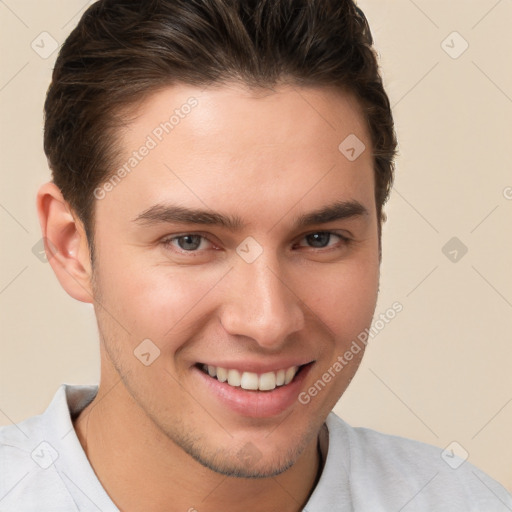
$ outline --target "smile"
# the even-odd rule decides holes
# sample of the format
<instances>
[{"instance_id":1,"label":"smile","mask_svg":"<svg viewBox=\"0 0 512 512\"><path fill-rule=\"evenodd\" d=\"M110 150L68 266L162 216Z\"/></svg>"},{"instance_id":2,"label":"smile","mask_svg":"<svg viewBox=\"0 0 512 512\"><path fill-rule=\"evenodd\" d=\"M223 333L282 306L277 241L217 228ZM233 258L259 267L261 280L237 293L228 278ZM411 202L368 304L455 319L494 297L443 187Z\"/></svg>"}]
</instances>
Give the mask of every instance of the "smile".
<instances>
[{"instance_id":1,"label":"smile","mask_svg":"<svg viewBox=\"0 0 512 512\"><path fill-rule=\"evenodd\" d=\"M242 372L236 369L228 369L220 367L203 364L199 366L202 371L220 382L225 383L232 387L238 387L245 390L256 391L271 391L278 387L286 386L293 380L302 367L296 366L292 366L288 368L271 371L260 374L254 372L244 371Z\"/></svg>"},{"instance_id":2,"label":"smile","mask_svg":"<svg viewBox=\"0 0 512 512\"><path fill-rule=\"evenodd\" d=\"M305 362L296 359L272 363L259 361L216 362L217 364L196 363L193 367L195 377L207 396L211 398L223 408L227 408L238 415L253 418L272 418L282 414L298 403L297 398L309 373L315 364L315 361Z\"/></svg>"}]
</instances>

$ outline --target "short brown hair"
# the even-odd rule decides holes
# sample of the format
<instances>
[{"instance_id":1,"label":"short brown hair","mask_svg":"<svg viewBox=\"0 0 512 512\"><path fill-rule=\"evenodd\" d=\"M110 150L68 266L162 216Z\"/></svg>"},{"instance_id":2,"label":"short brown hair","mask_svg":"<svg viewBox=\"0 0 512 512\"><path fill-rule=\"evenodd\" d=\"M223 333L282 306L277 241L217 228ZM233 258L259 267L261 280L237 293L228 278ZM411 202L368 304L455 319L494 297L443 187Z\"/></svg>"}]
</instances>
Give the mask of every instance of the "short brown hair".
<instances>
[{"instance_id":1,"label":"short brown hair","mask_svg":"<svg viewBox=\"0 0 512 512\"><path fill-rule=\"evenodd\" d=\"M202 86L236 80L255 87L271 87L281 82L302 86L333 86L354 94L363 108L372 139L375 177L375 198L379 217L392 185L396 142L390 105L382 84L370 31L365 17L352 0L100 0L89 7L60 50L45 103L44 147L55 182L65 198L84 224L91 244L94 203L93 191L113 174L116 161L116 134L123 121L121 113L158 89L177 83Z\"/></svg>"}]
</instances>

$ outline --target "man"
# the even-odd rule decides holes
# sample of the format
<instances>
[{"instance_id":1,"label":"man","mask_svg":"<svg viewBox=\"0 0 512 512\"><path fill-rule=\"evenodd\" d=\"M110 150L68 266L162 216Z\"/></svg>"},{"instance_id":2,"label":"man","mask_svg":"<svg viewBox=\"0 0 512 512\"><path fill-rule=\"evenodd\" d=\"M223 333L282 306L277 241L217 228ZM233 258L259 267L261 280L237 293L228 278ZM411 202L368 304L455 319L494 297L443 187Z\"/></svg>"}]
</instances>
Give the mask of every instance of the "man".
<instances>
[{"instance_id":1,"label":"man","mask_svg":"<svg viewBox=\"0 0 512 512\"><path fill-rule=\"evenodd\" d=\"M499 511L512 508L512 499L501 486L466 462L455 471L443 461L437 448L363 429L353 429L330 412L351 381L362 359L364 344L360 343L349 358L343 356L371 323L378 292L382 209L391 185L396 143L389 103L381 83L367 22L351 1L101 0L89 8L60 51L45 106L45 147L54 179L39 190L37 205L49 260L62 286L75 299L94 304L100 337L101 379L99 387L61 386L46 413L0 431L0 510L200 511L461 510Z\"/></svg>"}]
</instances>

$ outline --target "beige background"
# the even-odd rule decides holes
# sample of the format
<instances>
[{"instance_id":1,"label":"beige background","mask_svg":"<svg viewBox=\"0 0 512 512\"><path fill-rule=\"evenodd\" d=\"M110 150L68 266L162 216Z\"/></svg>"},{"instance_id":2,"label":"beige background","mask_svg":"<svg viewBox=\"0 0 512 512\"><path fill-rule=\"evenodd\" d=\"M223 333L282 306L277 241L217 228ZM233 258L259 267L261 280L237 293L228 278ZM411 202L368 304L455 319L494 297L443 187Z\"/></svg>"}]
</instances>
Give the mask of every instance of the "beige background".
<instances>
[{"instance_id":1,"label":"beige background","mask_svg":"<svg viewBox=\"0 0 512 512\"><path fill-rule=\"evenodd\" d=\"M360 372L336 409L348 422L446 447L455 440L469 453L469 459L512 490L512 347L510 334L512 325L512 239L510 229L512 199L512 69L510 65L512 4L511 0L359 0L372 26L394 112L400 145L395 191L387 208L389 220L385 227L381 291L377 314L399 301L405 309L373 339ZM1 322L0 361L0 425L43 411L60 383L90 383L98 381L97 333L91 307L71 300L60 288L48 264L41 262L31 251L40 238L34 203L36 189L50 176L42 149L42 106L56 52L47 57L53 38L61 44L87 4L80 0L7 0L0 2L1 71L0 82L1 132L0 214L1 232L0 293ZM452 237L458 237L458 247L441 250ZM469 250L461 257L460 244Z\"/></svg>"}]
</instances>

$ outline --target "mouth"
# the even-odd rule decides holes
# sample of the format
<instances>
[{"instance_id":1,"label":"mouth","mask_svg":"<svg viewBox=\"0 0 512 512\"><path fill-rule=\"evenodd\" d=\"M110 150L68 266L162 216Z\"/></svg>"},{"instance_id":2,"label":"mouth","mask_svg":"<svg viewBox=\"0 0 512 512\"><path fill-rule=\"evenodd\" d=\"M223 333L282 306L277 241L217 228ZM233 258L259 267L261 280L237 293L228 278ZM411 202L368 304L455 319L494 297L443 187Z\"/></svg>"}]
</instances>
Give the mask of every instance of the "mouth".
<instances>
[{"instance_id":1,"label":"mouth","mask_svg":"<svg viewBox=\"0 0 512 512\"><path fill-rule=\"evenodd\" d=\"M212 401L212 407L215 404L228 414L233 413L239 416L255 419L267 419L276 418L290 410L298 403L297 398L311 369L315 364L315 360L305 364L298 364L291 361L281 363L273 367L254 362L247 361L236 368L230 368L231 364L226 363L222 366L213 365L202 362L193 365L193 377L205 398Z\"/></svg>"},{"instance_id":2,"label":"mouth","mask_svg":"<svg viewBox=\"0 0 512 512\"><path fill-rule=\"evenodd\" d=\"M304 369L312 364L313 362L298 366L293 366L263 373L259 373L247 371L241 371L237 369L231 369L199 363L195 366L205 374L221 383L224 383L234 388L240 388L247 391L268 392L283 387L288 386Z\"/></svg>"}]
</instances>

